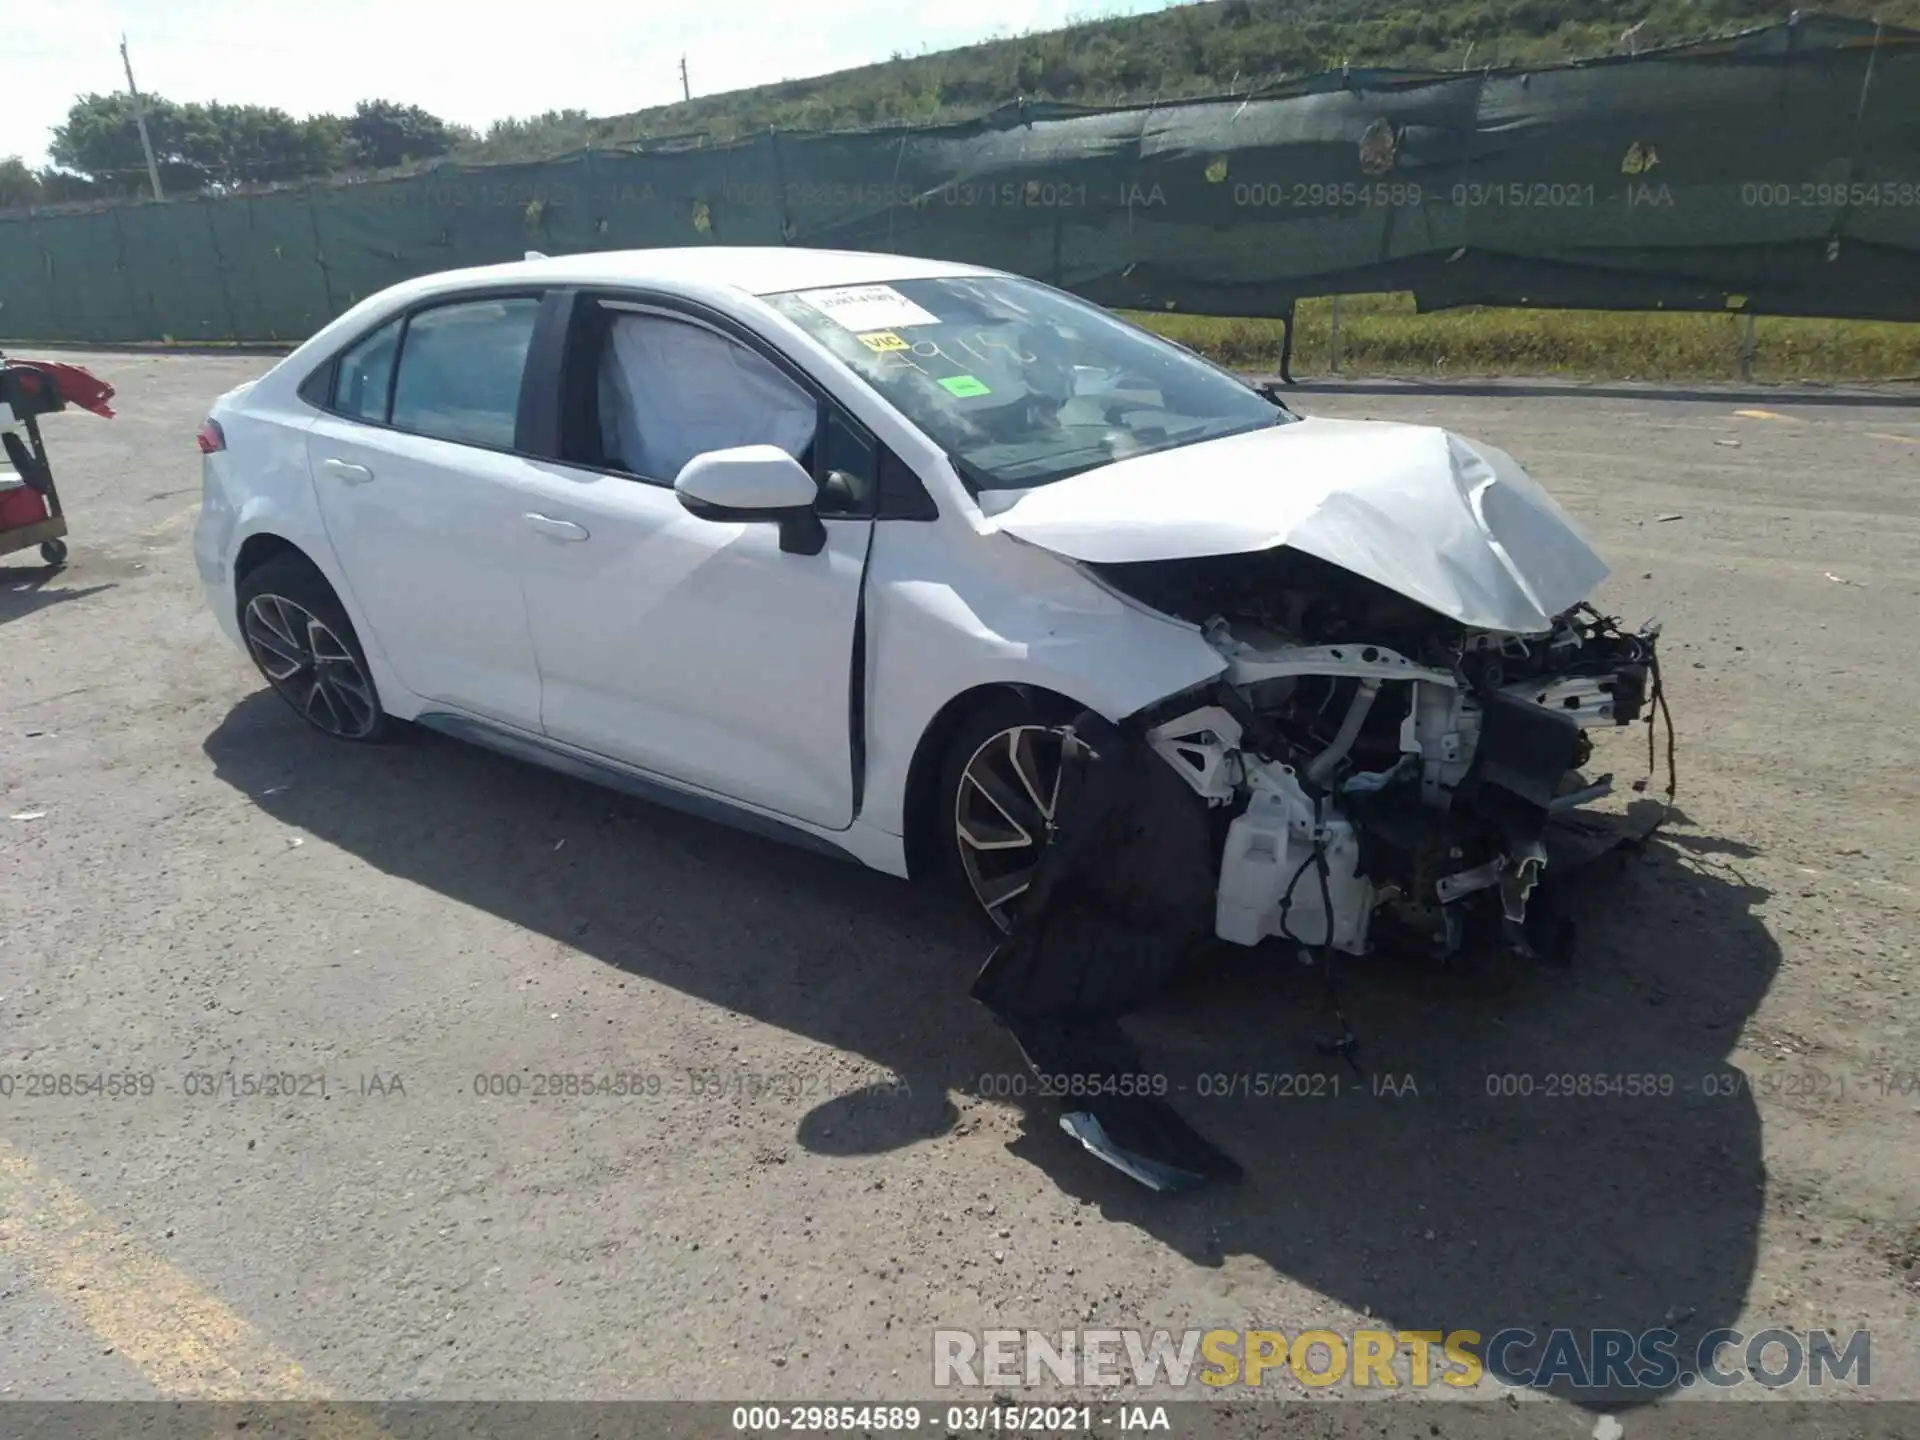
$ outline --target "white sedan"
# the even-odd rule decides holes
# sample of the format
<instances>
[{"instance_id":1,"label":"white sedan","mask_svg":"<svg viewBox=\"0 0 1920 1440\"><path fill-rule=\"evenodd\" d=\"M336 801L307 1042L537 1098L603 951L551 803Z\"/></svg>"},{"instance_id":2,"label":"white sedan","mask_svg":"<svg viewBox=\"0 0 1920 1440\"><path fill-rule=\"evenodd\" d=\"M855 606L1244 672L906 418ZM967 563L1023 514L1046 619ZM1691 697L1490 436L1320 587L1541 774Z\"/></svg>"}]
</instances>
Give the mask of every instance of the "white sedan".
<instances>
[{"instance_id":1,"label":"white sedan","mask_svg":"<svg viewBox=\"0 0 1920 1440\"><path fill-rule=\"evenodd\" d=\"M1435 428L1305 419L1228 372L1056 289L1004 273L905 257L795 249L700 248L542 258L415 279L359 303L258 380L218 399L199 437L206 464L196 558L215 615L300 716L341 740L376 741L404 720L901 875L949 866L1001 929L1013 923L1058 819L1065 728L1098 719L1164 758L1208 819L1218 935L1365 952L1375 913L1394 904L1455 945L1470 904L1514 927L1548 858L1544 822L1575 801L1592 729L1626 725L1658 694L1651 634L1630 635L1581 604L1607 571L1567 517L1506 454Z\"/></svg>"}]
</instances>

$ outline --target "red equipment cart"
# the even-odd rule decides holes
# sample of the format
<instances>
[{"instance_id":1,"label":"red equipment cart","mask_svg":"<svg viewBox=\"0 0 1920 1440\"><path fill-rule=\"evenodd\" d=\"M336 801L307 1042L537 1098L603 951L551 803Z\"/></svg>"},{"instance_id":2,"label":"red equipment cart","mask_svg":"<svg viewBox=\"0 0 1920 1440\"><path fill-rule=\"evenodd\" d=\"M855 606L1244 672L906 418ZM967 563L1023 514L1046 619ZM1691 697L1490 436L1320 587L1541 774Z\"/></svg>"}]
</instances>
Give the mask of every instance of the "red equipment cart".
<instances>
[{"instance_id":1,"label":"red equipment cart","mask_svg":"<svg viewBox=\"0 0 1920 1440\"><path fill-rule=\"evenodd\" d=\"M56 412L72 404L111 418L112 388L81 367L55 362L28 362L0 357L0 423L6 420L8 411L25 433L10 428L0 431L0 444L18 479L12 485L0 480L0 556L38 545L42 558L51 566L64 565L69 551L64 538L68 529L38 422L39 416Z\"/></svg>"}]
</instances>

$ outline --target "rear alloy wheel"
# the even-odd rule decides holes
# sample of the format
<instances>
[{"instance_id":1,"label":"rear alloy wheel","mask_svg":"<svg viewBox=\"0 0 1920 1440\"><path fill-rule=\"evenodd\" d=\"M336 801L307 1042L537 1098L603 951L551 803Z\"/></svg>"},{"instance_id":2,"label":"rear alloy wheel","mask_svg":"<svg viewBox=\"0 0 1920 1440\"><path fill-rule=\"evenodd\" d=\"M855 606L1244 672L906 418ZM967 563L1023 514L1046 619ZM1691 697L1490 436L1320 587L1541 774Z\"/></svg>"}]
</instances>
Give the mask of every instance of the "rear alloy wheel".
<instances>
[{"instance_id":1,"label":"rear alloy wheel","mask_svg":"<svg viewBox=\"0 0 1920 1440\"><path fill-rule=\"evenodd\" d=\"M1003 933L1010 930L1019 897L1025 894L1055 823L1061 775L1063 727L1031 720L995 728L968 751L952 789L952 843L962 876L989 923Z\"/></svg>"},{"instance_id":2,"label":"rear alloy wheel","mask_svg":"<svg viewBox=\"0 0 1920 1440\"><path fill-rule=\"evenodd\" d=\"M362 742L381 738L388 723L353 630L323 577L309 563L294 555L270 560L241 585L241 624L247 647L258 668L279 695L312 726L335 738Z\"/></svg>"}]
</instances>

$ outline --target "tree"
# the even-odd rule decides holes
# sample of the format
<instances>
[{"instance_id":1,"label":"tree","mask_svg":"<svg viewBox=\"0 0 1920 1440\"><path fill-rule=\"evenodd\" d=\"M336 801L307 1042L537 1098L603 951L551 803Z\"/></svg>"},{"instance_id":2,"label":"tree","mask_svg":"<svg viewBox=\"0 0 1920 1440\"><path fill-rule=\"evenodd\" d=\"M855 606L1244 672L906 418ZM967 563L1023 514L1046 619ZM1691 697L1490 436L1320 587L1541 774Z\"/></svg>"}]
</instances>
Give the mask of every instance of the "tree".
<instances>
[{"instance_id":1,"label":"tree","mask_svg":"<svg viewBox=\"0 0 1920 1440\"><path fill-rule=\"evenodd\" d=\"M41 197L42 189L38 176L17 156L0 157L0 209L36 204Z\"/></svg>"},{"instance_id":2,"label":"tree","mask_svg":"<svg viewBox=\"0 0 1920 1440\"><path fill-rule=\"evenodd\" d=\"M229 187L298 179L339 169L344 157L343 122L329 115L301 121L274 107L224 105L217 103L180 106L180 158L197 168L209 183Z\"/></svg>"},{"instance_id":3,"label":"tree","mask_svg":"<svg viewBox=\"0 0 1920 1440\"><path fill-rule=\"evenodd\" d=\"M339 169L344 157L344 121L323 115L302 122L276 107L198 103L178 104L158 96L147 96L147 125L164 188L170 193L292 180ZM145 161L131 97L119 93L85 96L72 105L66 123L56 128L49 153L57 166L83 176L106 190L134 194L146 185Z\"/></svg>"},{"instance_id":4,"label":"tree","mask_svg":"<svg viewBox=\"0 0 1920 1440\"><path fill-rule=\"evenodd\" d=\"M50 204L93 200L128 194L125 188L103 186L83 176L49 166L38 172L36 178L40 186L40 196L36 203Z\"/></svg>"},{"instance_id":5,"label":"tree","mask_svg":"<svg viewBox=\"0 0 1920 1440\"><path fill-rule=\"evenodd\" d=\"M115 92L107 95L89 94L75 101L65 123L55 127L49 153L56 167L80 174L104 188L129 191L146 183L146 168L132 98ZM202 179L198 171L184 166L179 159L181 120L179 107L159 96L146 96L148 128L163 181L168 188L198 189Z\"/></svg>"},{"instance_id":6,"label":"tree","mask_svg":"<svg viewBox=\"0 0 1920 1440\"><path fill-rule=\"evenodd\" d=\"M384 168L444 155L462 135L462 131L419 107L381 100L359 102L354 115L343 122L346 156L352 164L372 168Z\"/></svg>"}]
</instances>

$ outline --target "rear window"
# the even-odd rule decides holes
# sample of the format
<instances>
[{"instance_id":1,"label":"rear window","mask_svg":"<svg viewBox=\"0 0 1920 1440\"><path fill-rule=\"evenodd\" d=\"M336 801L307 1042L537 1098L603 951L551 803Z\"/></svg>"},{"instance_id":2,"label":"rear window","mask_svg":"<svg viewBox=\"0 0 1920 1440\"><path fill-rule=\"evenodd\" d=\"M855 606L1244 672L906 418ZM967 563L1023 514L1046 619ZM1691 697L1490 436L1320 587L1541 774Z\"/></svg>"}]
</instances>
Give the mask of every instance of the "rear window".
<instances>
[{"instance_id":1,"label":"rear window","mask_svg":"<svg viewBox=\"0 0 1920 1440\"><path fill-rule=\"evenodd\" d=\"M454 303L414 314L408 322L395 379L390 423L399 428L440 439L509 449L514 442L520 386L540 300L526 297Z\"/></svg>"},{"instance_id":2,"label":"rear window","mask_svg":"<svg viewBox=\"0 0 1920 1440\"><path fill-rule=\"evenodd\" d=\"M381 423L385 423L395 355L402 322L395 320L367 337L340 357L334 385L332 408L345 416Z\"/></svg>"}]
</instances>

